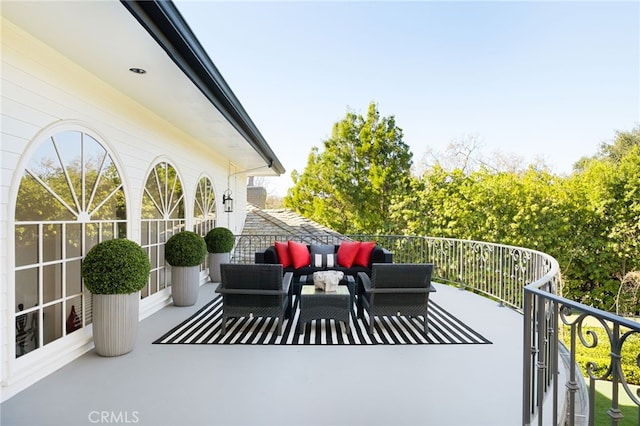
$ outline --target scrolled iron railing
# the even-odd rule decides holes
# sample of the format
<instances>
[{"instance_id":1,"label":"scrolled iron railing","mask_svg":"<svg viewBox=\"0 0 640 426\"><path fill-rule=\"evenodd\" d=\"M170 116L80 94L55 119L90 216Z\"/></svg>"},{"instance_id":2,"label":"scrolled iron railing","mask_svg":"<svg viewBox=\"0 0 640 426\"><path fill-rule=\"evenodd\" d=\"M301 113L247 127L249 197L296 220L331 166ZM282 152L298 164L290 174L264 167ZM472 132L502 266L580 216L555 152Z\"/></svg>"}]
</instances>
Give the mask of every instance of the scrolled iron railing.
<instances>
[{"instance_id":1,"label":"scrolled iron railing","mask_svg":"<svg viewBox=\"0 0 640 426\"><path fill-rule=\"evenodd\" d=\"M553 403L551 416L553 424L580 425L596 426L595 399L596 381L608 381L611 387L611 401L606 414L611 425L618 425L623 418L620 408L620 386L635 405L640 407L640 397L631 388L625 376L621 361L625 345L632 337L640 334L640 324L632 320L552 294L542 283L537 282L525 287L525 299L524 378L530 377L531 388L525 390L524 402L530 394L529 405L523 404L523 425L536 424L541 426L548 424L544 411L548 405L544 403L546 390L552 389L551 399ZM608 365L599 365L593 360L584 361L589 387L584 386L584 379L577 363L577 349L580 345L585 348L604 347L609 353ZM558 376L560 356L568 370L564 408L557 406L561 399ZM594 326L602 330L607 338L602 342L592 329ZM563 333L568 333L568 348L559 342ZM640 354L633 354L636 361L634 367L638 367ZM633 422L640 423L639 414Z\"/></svg>"},{"instance_id":2,"label":"scrolled iron railing","mask_svg":"<svg viewBox=\"0 0 640 426\"><path fill-rule=\"evenodd\" d=\"M634 395L624 376L620 360L623 347L631 335L640 333L640 324L610 313L599 310L562 297L560 293L560 270L556 259L544 253L524 248L477 241L430 237L391 235L350 235L309 233L303 234L237 235L232 263L253 263L255 252L273 245L274 241L294 240L311 244L338 244L344 240L375 241L381 246L391 251L395 263L434 263L434 281L450 284L485 296L523 313L523 354L522 425L594 424L594 385L596 380L611 380L613 388L612 402L608 413L612 425L617 425L622 416L619 409L618 383L639 407L639 395ZM588 363L590 385L588 395L576 362L576 348L578 344L589 347L605 344L611 347L610 362L602 374L596 375L595 362ZM583 331L585 322L590 320L599 323L606 332L609 342L600 342L590 333ZM560 336L566 327L571 337L568 349L560 341ZM560 384L561 362L569 374L564 384Z\"/></svg>"}]
</instances>

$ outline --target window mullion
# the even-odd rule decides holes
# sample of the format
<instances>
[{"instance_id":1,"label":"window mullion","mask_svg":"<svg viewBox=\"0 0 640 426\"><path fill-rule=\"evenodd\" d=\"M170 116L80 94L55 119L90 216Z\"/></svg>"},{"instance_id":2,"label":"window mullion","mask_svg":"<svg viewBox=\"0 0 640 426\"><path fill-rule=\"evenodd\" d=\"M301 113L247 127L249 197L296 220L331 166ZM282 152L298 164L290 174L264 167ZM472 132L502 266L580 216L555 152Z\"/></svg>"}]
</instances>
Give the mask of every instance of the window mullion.
<instances>
[{"instance_id":1,"label":"window mullion","mask_svg":"<svg viewBox=\"0 0 640 426\"><path fill-rule=\"evenodd\" d=\"M39 222L38 227L38 299L37 324L38 342L36 349L40 348L43 344L44 331L44 317L43 313L44 305L44 291L43 287L44 279L44 267L43 263L44 255L44 241L43 237L44 233L44 224Z\"/></svg>"},{"instance_id":2,"label":"window mullion","mask_svg":"<svg viewBox=\"0 0 640 426\"><path fill-rule=\"evenodd\" d=\"M59 161L68 186L70 190L72 196L75 203L77 212L76 215L83 210L78 200L77 194L70 177L60 152L53 136L52 139L53 146ZM81 166L81 177L84 172L84 162ZM82 147L81 149L81 156L82 154ZM84 136L84 134L81 135Z\"/></svg>"},{"instance_id":3,"label":"window mullion","mask_svg":"<svg viewBox=\"0 0 640 426\"><path fill-rule=\"evenodd\" d=\"M154 174L160 200L158 200L161 206L161 208L159 208L159 212L164 216L166 208L164 200L165 200L165 189L166 183L165 185L161 185L160 179L158 175L157 169L157 165L154 169ZM165 170L165 183L166 181L166 168ZM155 199L154 202L157 206L157 203ZM153 201L153 197L151 197L152 199Z\"/></svg>"},{"instance_id":4,"label":"window mullion","mask_svg":"<svg viewBox=\"0 0 640 426\"><path fill-rule=\"evenodd\" d=\"M104 198L104 200L100 203L90 212L88 212L90 217L97 211L107 202L108 202L110 198L114 196L123 186L121 183L120 185L111 192L108 196ZM91 203L93 200L93 193L90 200Z\"/></svg>"},{"instance_id":5,"label":"window mullion","mask_svg":"<svg viewBox=\"0 0 640 426\"><path fill-rule=\"evenodd\" d=\"M104 168L105 163L109 155L105 152L102 159L100 166L98 169L97 175L88 201L84 210L88 212L89 208L92 204L99 185L100 180L103 174ZM86 178L83 175L83 185L84 187ZM98 210L99 206L92 210L92 213ZM103 200L100 206L106 202L108 198ZM85 189L83 187L83 192Z\"/></svg>"}]
</instances>

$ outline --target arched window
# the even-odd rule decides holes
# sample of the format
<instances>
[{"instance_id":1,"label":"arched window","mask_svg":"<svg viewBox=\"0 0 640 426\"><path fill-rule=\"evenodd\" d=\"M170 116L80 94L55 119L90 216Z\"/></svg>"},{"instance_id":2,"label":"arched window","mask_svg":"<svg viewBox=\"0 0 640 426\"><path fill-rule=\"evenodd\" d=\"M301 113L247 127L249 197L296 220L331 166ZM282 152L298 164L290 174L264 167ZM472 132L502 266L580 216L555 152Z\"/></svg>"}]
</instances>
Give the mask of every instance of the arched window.
<instances>
[{"instance_id":1,"label":"arched window","mask_svg":"<svg viewBox=\"0 0 640 426\"><path fill-rule=\"evenodd\" d=\"M23 172L16 200L15 221L15 314L16 358L42 347L91 323L91 294L83 291L81 277L81 258L98 242L109 239L126 237L126 203L122 181L111 157L97 140L86 132L69 130L61 132L43 141Z\"/></svg>"},{"instance_id":2,"label":"arched window","mask_svg":"<svg viewBox=\"0 0 640 426\"><path fill-rule=\"evenodd\" d=\"M195 232L204 237L208 231L216 226L215 194L214 193L213 186L209 178L203 176L199 181L196 191L194 205L194 232ZM201 265L201 270L208 268L207 262L207 258L205 258L205 262Z\"/></svg>"},{"instance_id":3,"label":"arched window","mask_svg":"<svg viewBox=\"0 0 640 426\"><path fill-rule=\"evenodd\" d=\"M185 215L184 198L181 181L177 175L175 168L166 162L161 162L156 165L150 173L146 181L142 203L141 244L146 250L149 255L151 264L150 281L141 291L141 297L146 297L166 288L169 284L164 259L164 243L174 234L185 229Z\"/></svg>"}]
</instances>

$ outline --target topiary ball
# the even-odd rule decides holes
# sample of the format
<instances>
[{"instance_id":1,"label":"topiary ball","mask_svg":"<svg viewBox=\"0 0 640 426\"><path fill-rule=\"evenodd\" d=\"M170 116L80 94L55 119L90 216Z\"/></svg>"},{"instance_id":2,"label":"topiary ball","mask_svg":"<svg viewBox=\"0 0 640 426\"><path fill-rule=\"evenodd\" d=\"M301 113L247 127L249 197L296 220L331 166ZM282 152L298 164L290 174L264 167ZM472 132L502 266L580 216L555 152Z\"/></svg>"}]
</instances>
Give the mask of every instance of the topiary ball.
<instances>
[{"instance_id":1,"label":"topiary ball","mask_svg":"<svg viewBox=\"0 0 640 426\"><path fill-rule=\"evenodd\" d=\"M86 287L92 294L127 294L139 291L147 284L151 266L145 250L136 242L126 239L113 239L100 242L89 250L82 263L82 276Z\"/></svg>"},{"instance_id":2,"label":"topiary ball","mask_svg":"<svg viewBox=\"0 0 640 426\"><path fill-rule=\"evenodd\" d=\"M165 245L165 258L168 263L173 266L197 266L203 262L207 253L207 248L204 239L199 235L191 231L182 231L169 238Z\"/></svg>"},{"instance_id":3,"label":"topiary ball","mask_svg":"<svg viewBox=\"0 0 640 426\"><path fill-rule=\"evenodd\" d=\"M224 227L217 227L210 230L205 236L206 245L208 253L226 253L231 252L235 243L235 237L232 232L228 229Z\"/></svg>"}]
</instances>

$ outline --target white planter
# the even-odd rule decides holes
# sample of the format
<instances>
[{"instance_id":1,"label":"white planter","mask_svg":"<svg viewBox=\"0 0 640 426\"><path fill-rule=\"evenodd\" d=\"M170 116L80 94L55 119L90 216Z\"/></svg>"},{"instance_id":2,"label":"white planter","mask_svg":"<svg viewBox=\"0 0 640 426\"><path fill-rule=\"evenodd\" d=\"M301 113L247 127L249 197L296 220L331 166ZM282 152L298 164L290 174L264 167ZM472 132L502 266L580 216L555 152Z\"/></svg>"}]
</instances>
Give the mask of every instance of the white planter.
<instances>
[{"instance_id":1,"label":"white planter","mask_svg":"<svg viewBox=\"0 0 640 426\"><path fill-rule=\"evenodd\" d=\"M96 354L107 357L123 355L131 351L134 347L137 336L139 317L139 308L140 292L126 294L93 294L93 336Z\"/></svg>"},{"instance_id":2,"label":"white planter","mask_svg":"<svg viewBox=\"0 0 640 426\"><path fill-rule=\"evenodd\" d=\"M220 264L230 262L230 253L208 253L209 277L212 282L221 282Z\"/></svg>"},{"instance_id":3,"label":"white planter","mask_svg":"<svg viewBox=\"0 0 640 426\"><path fill-rule=\"evenodd\" d=\"M199 292L199 287L200 266L171 266L171 284L173 301L175 306L191 306L195 304L197 300Z\"/></svg>"}]
</instances>

